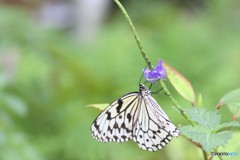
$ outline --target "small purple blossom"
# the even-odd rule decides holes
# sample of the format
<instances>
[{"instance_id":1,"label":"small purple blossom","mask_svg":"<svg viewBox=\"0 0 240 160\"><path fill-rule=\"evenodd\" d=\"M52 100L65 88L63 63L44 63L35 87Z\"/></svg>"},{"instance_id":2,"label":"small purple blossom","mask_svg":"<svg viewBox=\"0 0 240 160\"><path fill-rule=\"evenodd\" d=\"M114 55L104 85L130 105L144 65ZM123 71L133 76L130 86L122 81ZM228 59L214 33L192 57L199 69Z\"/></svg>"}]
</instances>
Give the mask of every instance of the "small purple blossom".
<instances>
[{"instance_id":1,"label":"small purple blossom","mask_svg":"<svg viewBox=\"0 0 240 160\"><path fill-rule=\"evenodd\" d=\"M151 70L148 68L144 69L143 72L144 75L146 80L152 83L153 83L158 80L160 79L164 79L166 75L166 71L164 67L162 65L162 60L159 60L157 65L155 66L153 70Z\"/></svg>"}]
</instances>

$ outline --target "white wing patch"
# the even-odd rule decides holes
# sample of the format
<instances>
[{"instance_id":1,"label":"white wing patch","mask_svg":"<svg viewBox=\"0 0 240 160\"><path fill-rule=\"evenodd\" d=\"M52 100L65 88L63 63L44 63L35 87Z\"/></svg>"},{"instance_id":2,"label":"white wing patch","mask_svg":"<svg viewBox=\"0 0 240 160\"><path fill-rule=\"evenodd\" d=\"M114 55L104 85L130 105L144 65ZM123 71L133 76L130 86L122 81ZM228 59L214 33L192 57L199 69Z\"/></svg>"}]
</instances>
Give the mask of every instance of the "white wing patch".
<instances>
[{"instance_id":1,"label":"white wing patch","mask_svg":"<svg viewBox=\"0 0 240 160\"><path fill-rule=\"evenodd\" d=\"M140 91L127 94L119 99L110 104L100 115L96 118L91 127L92 135L96 140L103 142L122 142L127 141L132 139L137 143L139 147L145 150L151 151L155 151L161 149L171 141L172 137L176 137L179 136L180 132L171 122L166 114L151 95L150 91L144 85L140 85Z\"/></svg>"}]
</instances>

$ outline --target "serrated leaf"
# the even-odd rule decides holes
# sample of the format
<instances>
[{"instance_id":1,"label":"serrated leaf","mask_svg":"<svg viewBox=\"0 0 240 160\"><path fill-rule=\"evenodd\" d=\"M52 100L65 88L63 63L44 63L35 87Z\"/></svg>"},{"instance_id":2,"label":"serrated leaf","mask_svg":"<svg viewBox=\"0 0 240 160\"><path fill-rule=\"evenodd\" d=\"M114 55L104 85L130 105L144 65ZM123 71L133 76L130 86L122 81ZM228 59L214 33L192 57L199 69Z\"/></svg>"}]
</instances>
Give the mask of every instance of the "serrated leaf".
<instances>
[{"instance_id":1,"label":"serrated leaf","mask_svg":"<svg viewBox=\"0 0 240 160\"><path fill-rule=\"evenodd\" d=\"M234 132L233 134L232 132L232 137L229 141L228 143L232 145L228 145L225 147L220 147L218 148L218 152L224 152L228 151L233 152L238 152L239 155L240 143L236 143L236 142L240 142L240 139L239 132ZM232 160L233 158L234 157L231 157L227 158L225 159L224 157L224 160Z\"/></svg>"},{"instance_id":2,"label":"serrated leaf","mask_svg":"<svg viewBox=\"0 0 240 160\"><path fill-rule=\"evenodd\" d=\"M240 127L240 123L236 121L232 121L230 122L221 124L217 126L214 130L216 132L222 129L230 127Z\"/></svg>"},{"instance_id":3,"label":"serrated leaf","mask_svg":"<svg viewBox=\"0 0 240 160\"><path fill-rule=\"evenodd\" d=\"M207 152L208 152L217 147L225 145L232 135L230 131L225 131L213 134L212 135L211 130L201 126L194 126L196 127L190 126L184 126L180 128L182 135L183 135L195 142L200 143L203 149Z\"/></svg>"},{"instance_id":4,"label":"serrated leaf","mask_svg":"<svg viewBox=\"0 0 240 160\"><path fill-rule=\"evenodd\" d=\"M235 90L234 90L230 92L229 92L223 96L220 100L218 105L223 105L223 104L227 105L227 106L231 112L232 114L240 116L240 88Z\"/></svg>"},{"instance_id":5,"label":"serrated leaf","mask_svg":"<svg viewBox=\"0 0 240 160\"><path fill-rule=\"evenodd\" d=\"M190 82L181 74L175 69L171 66L165 62L164 61L163 65L167 72L167 76L169 80L178 93L184 98L189 101L193 104L195 104L195 96L194 91Z\"/></svg>"},{"instance_id":6,"label":"serrated leaf","mask_svg":"<svg viewBox=\"0 0 240 160\"><path fill-rule=\"evenodd\" d=\"M87 107L91 107L96 108L100 110L104 110L109 104L105 103L101 104L91 104L87 105Z\"/></svg>"},{"instance_id":7,"label":"serrated leaf","mask_svg":"<svg viewBox=\"0 0 240 160\"><path fill-rule=\"evenodd\" d=\"M220 124L220 117L221 119L220 115L216 114L219 112L217 111L215 111L211 112L207 111L203 108L192 108L190 109L184 109L184 110L189 116L192 120L196 122L201 126L203 126L209 129L210 130L214 129L216 126Z\"/></svg>"},{"instance_id":8,"label":"serrated leaf","mask_svg":"<svg viewBox=\"0 0 240 160\"><path fill-rule=\"evenodd\" d=\"M198 132L204 133L206 134L211 132L212 131L202 126L196 126L186 125L188 126L183 126L180 128L181 134L187 137L191 137L193 133Z\"/></svg>"},{"instance_id":9,"label":"serrated leaf","mask_svg":"<svg viewBox=\"0 0 240 160\"><path fill-rule=\"evenodd\" d=\"M218 111L210 112L202 108L194 108L190 109L186 109L184 110L189 116L192 120L198 123L198 125L196 126L184 126L180 128L182 135L183 135L195 142L200 143L203 149L208 152L217 147L225 145L232 135L230 131L228 131L216 132L220 130L220 129L224 129L224 128L233 126L240 127L240 123L236 121L233 121L228 123L224 123L219 125L220 121L220 115L218 115Z\"/></svg>"}]
</instances>

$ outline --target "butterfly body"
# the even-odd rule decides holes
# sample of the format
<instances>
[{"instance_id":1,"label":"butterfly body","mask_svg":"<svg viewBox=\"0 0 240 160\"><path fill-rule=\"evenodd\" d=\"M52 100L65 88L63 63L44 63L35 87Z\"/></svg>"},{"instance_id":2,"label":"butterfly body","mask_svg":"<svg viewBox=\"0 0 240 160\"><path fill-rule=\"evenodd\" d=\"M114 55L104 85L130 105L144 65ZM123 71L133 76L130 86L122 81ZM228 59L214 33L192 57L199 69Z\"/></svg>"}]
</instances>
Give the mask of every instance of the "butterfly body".
<instances>
[{"instance_id":1,"label":"butterfly body","mask_svg":"<svg viewBox=\"0 0 240 160\"><path fill-rule=\"evenodd\" d=\"M161 108L156 101L151 95L151 91L141 83L139 87L139 92L132 92L125 95L120 98L112 103L96 118L91 127L92 135L96 140L103 142L124 142L130 140L132 140L136 142L140 148L150 151L155 151L164 147L171 140L173 136L176 137L181 133L170 121L167 115Z\"/></svg>"}]
</instances>

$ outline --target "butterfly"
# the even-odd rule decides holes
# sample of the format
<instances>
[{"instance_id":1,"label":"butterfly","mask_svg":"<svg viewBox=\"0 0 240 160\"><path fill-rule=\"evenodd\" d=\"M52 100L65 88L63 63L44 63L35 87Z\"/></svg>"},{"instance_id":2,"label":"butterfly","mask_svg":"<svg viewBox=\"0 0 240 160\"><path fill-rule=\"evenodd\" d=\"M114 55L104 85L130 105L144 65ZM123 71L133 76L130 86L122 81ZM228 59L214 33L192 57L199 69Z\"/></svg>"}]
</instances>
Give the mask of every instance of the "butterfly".
<instances>
[{"instance_id":1,"label":"butterfly","mask_svg":"<svg viewBox=\"0 0 240 160\"><path fill-rule=\"evenodd\" d=\"M101 142L124 142L130 140L135 141L141 149L151 151L156 151L162 148L166 145L171 141L172 137L177 137L180 135L180 131L172 124L168 117L156 101L151 95L151 91L147 87L140 83L139 88L139 92L132 92L125 95L120 98L112 103L104 110L100 114L94 121L91 127L91 130L93 138Z\"/></svg>"}]
</instances>

